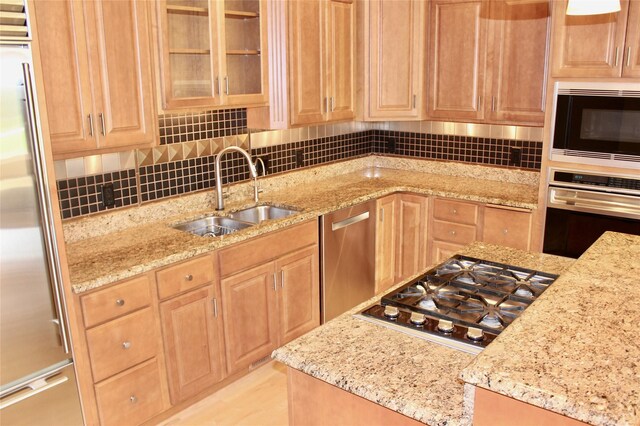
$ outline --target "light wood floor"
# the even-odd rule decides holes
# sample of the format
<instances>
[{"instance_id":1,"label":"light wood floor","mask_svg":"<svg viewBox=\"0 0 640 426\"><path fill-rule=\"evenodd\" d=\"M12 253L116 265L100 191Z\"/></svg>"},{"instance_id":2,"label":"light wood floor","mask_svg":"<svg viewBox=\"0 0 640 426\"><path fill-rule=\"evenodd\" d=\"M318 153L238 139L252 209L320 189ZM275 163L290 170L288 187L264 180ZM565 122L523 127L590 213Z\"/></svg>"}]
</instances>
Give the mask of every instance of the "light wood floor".
<instances>
[{"instance_id":1,"label":"light wood floor","mask_svg":"<svg viewBox=\"0 0 640 426\"><path fill-rule=\"evenodd\" d=\"M287 388L286 367L282 364L270 361L237 381L171 417L159 425L164 426L212 426L225 425L262 426L288 426Z\"/></svg>"}]
</instances>

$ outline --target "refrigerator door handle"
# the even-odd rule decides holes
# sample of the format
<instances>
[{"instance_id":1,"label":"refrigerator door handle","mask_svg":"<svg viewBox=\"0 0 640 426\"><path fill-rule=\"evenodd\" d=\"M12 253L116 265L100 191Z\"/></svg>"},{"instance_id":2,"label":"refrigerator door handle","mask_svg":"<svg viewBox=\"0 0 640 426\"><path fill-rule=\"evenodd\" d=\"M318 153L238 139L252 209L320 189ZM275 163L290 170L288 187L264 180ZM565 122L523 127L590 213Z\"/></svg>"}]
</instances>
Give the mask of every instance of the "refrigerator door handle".
<instances>
[{"instance_id":1,"label":"refrigerator door handle","mask_svg":"<svg viewBox=\"0 0 640 426\"><path fill-rule=\"evenodd\" d=\"M45 158L40 145L40 134L38 129L37 116L33 84L29 63L22 63L23 73L28 126L28 133L33 155L33 160L40 207L43 220L43 226L45 243L48 248L48 260L58 326L65 353L71 354L71 344L64 313L64 303L62 292L61 280L59 276L59 261L54 228L50 210L51 202L49 198L49 187L46 173Z\"/></svg>"},{"instance_id":2,"label":"refrigerator door handle","mask_svg":"<svg viewBox=\"0 0 640 426\"><path fill-rule=\"evenodd\" d=\"M39 378L28 384L19 390L22 390L28 388L31 390L21 393L16 392L14 396L10 396L1 401L0 402L0 410L4 409L31 397L68 381L68 377L63 375L50 380L48 380L51 376L43 378ZM59 373L55 372L54 376Z\"/></svg>"}]
</instances>

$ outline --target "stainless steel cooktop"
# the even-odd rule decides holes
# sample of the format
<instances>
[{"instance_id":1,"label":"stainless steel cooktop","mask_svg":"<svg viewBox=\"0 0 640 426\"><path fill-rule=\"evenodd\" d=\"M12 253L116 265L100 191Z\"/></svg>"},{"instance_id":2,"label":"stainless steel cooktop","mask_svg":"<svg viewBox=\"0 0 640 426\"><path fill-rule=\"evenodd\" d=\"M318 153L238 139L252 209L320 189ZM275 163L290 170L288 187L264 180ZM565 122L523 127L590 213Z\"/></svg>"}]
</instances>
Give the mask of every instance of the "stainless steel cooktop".
<instances>
[{"instance_id":1,"label":"stainless steel cooktop","mask_svg":"<svg viewBox=\"0 0 640 426\"><path fill-rule=\"evenodd\" d=\"M361 311L355 316L428 340L470 353L478 353L521 314L531 303L555 281L557 275L460 255L457 255L428 271L425 275L383 296L380 302Z\"/></svg>"}]
</instances>

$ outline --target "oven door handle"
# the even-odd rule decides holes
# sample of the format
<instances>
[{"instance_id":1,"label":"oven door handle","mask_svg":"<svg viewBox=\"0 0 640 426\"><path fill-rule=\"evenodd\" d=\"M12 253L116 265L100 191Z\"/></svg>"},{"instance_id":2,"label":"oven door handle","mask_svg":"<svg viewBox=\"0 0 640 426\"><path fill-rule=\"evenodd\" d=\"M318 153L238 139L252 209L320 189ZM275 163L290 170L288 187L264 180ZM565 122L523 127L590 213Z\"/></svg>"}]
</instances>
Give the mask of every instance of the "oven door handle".
<instances>
[{"instance_id":1,"label":"oven door handle","mask_svg":"<svg viewBox=\"0 0 640 426\"><path fill-rule=\"evenodd\" d=\"M640 198L636 197L616 194L603 194L590 191L570 190L555 188L550 188L548 195L548 206L562 209L613 216L640 219Z\"/></svg>"}]
</instances>

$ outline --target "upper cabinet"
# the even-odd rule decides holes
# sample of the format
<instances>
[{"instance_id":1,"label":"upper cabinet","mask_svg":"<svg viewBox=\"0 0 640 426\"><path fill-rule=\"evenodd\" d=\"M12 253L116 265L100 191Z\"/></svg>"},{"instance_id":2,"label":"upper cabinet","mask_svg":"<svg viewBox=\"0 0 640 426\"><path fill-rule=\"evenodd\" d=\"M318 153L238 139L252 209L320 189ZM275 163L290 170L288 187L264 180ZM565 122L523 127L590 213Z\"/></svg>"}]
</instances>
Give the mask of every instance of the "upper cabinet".
<instances>
[{"instance_id":1,"label":"upper cabinet","mask_svg":"<svg viewBox=\"0 0 640 426\"><path fill-rule=\"evenodd\" d=\"M249 110L247 115L249 127L272 128L286 128L355 118L355 4L350 0L310 0L306 1L268 1L270 51L269 60L270 108Z\"/></svg>"},{"instance_id":2,"label":"upper cabinet","mask_svg":"<svg viewBox=\"0 0 640 426\"><path fill-rule=\"evenodd\" d=\"M98 152L126 147L147 146L153 144L155 139L155 115L153 97L153 77L150 51L148 2L139 0L121 1L108 0L96 1L65 1L33 2L32 15L35 19L36 35L40 48L40 59L47 111L53 154L58 157L89 152Z\"/></svg>"},{"instance_id":3,"label":"upper cabinet","mask_svg":"<svg viewBox=\"0 0 640 426\"><path fill-rule=\"evenodd\" d=\"M418 0L402 0L396 1L372 0L362 2L364 9L364 38L365 42L364 61L364 109L365 119L372 120L402 119L407 120L421 120L426 118L425 85L426 61L425 48L426 2Z\"/></svg>"},{"instance_id":4,"label":"upper cabinet","mask_svg":"<svg viewBox=\"0 0 640 426\"><path fill-rule=\"evenodd\" d=\"M157 10L159 26L158 38L160 50L160 65L163 105L166 109L193 107L209 107L233 105L263 105L267 99L267 66L266 57L267 45L265 4L258 0L228 0L224 1L202 0L167 0L157 3Z\"/></svg>"},{"instance_id":5,"label":"upper cabinet","mask_svg":"<svg viewBox=\"0 0 640 426\"><path fill-rule=\"evenodd\" d=\"M548 3L542 2L523 2L495 1L491 2L460 0L433 0L431 4L429 23L430 27L429 61L430 65L429 112L430 117L441 119L541 125L544 119L544 113L549 23Z\"/></svg>"},{"instance_id":6,"label":"upper cabinet","mask_svg":"<svg viewBox=\"0 0 640 426\"><path fill-rule=\"evenodd\" d=\"M621 0L621 12L589 16L566 16L567 0L555 2L553 30L554 37L552 61L552 77L640 77L640 4L636 1Z\"/></svg>"},{"instance_id":7,"label":"upper cabinet","mask_svg":"<svg viewBox=\"0 0 640 426\"><path fill-rule=\"evenodd\" d=\"M481 12L488 7L488 2L460 0L433 0L431 4L430 19L430 77L431 81L429 99L430 116L434 118L459 119L473 119L480 120L484 118L484 94L486 50L486 35L487 19L482 19Z\"/></svg>"}]
</instances>

